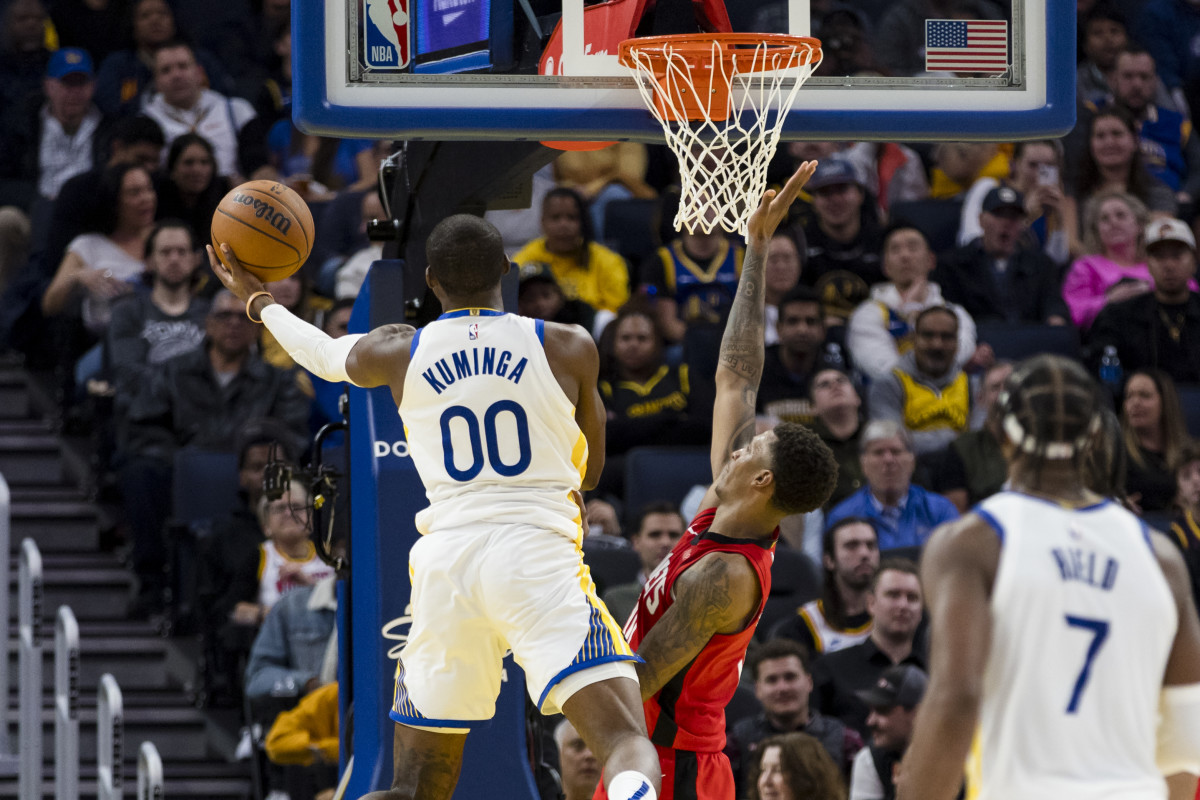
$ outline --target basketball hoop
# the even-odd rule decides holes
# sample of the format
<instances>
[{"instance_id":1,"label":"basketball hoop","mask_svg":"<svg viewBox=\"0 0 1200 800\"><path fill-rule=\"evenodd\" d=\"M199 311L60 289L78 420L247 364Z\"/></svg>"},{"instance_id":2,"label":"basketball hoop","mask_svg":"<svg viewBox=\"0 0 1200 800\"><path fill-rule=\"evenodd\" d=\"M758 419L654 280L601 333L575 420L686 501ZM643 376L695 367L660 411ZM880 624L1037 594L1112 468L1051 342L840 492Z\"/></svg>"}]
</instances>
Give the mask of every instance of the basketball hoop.
<instances>
[{"instance_id":1,"label":"basketball hoop","mask_svg":"<svg viewBox=\"0 0 1200 800\"><path fill-rule=\"evenodd\" d=\"M677 230L710 232L717 227L746 236L748 220L766 188L766 171L778 145L780 131L798 91L820 63L822 52L818 39L778 34L746 33L714 34L703 33L645 37L626 40L619 45L619 61L631 71L647 107L662 126L669 146L680 161L681 199L674 225Z\"/></svg>"}]
</instances>

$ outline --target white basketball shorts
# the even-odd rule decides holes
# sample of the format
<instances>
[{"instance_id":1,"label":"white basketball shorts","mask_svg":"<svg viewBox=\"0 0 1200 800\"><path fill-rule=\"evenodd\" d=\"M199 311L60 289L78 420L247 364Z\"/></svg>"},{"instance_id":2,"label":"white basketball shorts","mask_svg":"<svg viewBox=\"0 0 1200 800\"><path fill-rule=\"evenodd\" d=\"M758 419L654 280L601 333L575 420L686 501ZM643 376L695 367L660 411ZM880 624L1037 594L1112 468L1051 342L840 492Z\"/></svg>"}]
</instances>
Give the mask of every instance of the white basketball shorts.
<instances>
[{"instance_id":1,"label":"white basketball shorts","mask_svg":"<svg viewBox=\"0 0 1200 800\"><path fill-rule=\"evenodd\" d=\"M472 723L492 718L500 688L502 660L510 649L525 672L529 694L544 714L558 713L570 694L594 682L619 675L637 679L632 663L639 660L597 594L579 546L559 533L522 525L492 526L475 525L424 535L410 551L412 626L397 663L392 720L419 728L469 729Z\"/></svg>"}]
</instances>

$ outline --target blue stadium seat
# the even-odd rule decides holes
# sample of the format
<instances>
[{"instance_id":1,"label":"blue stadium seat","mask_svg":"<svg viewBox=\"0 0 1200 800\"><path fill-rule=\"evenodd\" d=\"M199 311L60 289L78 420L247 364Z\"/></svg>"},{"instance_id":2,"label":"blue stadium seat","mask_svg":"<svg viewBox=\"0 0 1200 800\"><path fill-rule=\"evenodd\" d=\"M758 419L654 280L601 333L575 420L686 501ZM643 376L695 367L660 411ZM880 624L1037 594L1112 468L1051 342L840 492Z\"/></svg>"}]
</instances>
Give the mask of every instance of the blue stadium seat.
<instances>
[{"instance_id":1,"label":"blue stadium seat","mask_svg":"<svg viewBox=\"0 0 1200 800\"><path fill-rule=\"evenodd\" d=\"M183 448L175 454L172 489L172 522L183 525L201 533L208 533L213 521L227 516L238 506L239 479L236 453Z\"/></svg>"},{"instance_id":2,"label":"blue stadium seat","mask_svg":"<svg viewBox=\"0 0 1200 800\"><path fill-rule=\"evenodd\" d=\"M712 472L707 448L697 447L635 447L625 455L625 506L629 516L636 515L642 507L651 502L666 501L679 505L690 489L697 484L708 486L712 481Z\"/></svg>"},{"instance_id":3,"label":"blue stadium seat","mask_svg":"<svg viewBox=\"0 0 1200 800\"><path fill-rule=\"evenodd\" d=\"M238 505L239 478L236 453L183 448L175 453L172 483L172 516L166 523L172 593L171 623L177 633L187 633L196 622L194 615L199 578L198 567L201 555L208 544L214 522L229 516Z\"/></svg>"},{"instance_id":4,"label":"blue stadium seat","mask_svg":"<svg viewBox=\"0 0 1200 800\"><path fill-rule=\"evenodd\" d=\"M1191 436L1200 438L1200 384L1177 384L1177 389L1186 424L1187 429Z\"/></svg>"},{"instance_id":5,"label":"blue stadium seat","mask_svg":"<svg viewBox=\"0 0 1200 800\"><path fill-rule=\"evenodd\" d=\"M597 594L602 595L608 588L637 581L641 567L641 558L631 549L603 548L590 550L584 547L583 558L589 569L593 580L597 588Z\"/></svg>"},{"instance_id":6,"label":"blue stadium seat","mask_svg":"<svg viewBox=\"0 0 1200 800\"><path fill-rule=\"evenodd\" d=\"M621 255L627 260L632 277L636 278L642 260L650 256L661 243L658 233L660 213L658 198L636 199L614 200L606 205L604 211L604 230L597 233L601 242Z\"/></svg>"},{"instance_id":7,"label":"blue stadium seat","mask_svg":"<svg viewBox=\"0 0 1200 800\"><path fill-rule=\"evenodd\" d=\"M977 326L977 338L980 343L986 342L991 345L997 358L1016 361L1035 355L1046 353L1056 354L1079 360L1081 356L1079 332L1071 325L1057 326L1032 323L980 322Z\"/></svg>"},{"instance_id":8,"label":"blue stadium seat","mask_svg":"<svg viewBox=\"0 0 1200 800\"><path fill-rule=\"evenodd\" d=\"M939 255L956 248L962 207L962 201L957 199L939 200L930 199L895 203L889 210L889 219L894 224L903 222L914 227L925 235L934 253Z\"/></svg>"},{"instance_id":9,"label":"blue stadium seat","mask_svg":"<svg viewBox=\"0 0 1200 800\"><path fill-rule=\"evenodd\" d=\"M796 613L800 606L820 596L823 578L819 569L807 555L780 542L776 548L772 571L772 586L755 636L760 640L765 641L769 632L779 620Z\"/></svg>"}]
</instances>

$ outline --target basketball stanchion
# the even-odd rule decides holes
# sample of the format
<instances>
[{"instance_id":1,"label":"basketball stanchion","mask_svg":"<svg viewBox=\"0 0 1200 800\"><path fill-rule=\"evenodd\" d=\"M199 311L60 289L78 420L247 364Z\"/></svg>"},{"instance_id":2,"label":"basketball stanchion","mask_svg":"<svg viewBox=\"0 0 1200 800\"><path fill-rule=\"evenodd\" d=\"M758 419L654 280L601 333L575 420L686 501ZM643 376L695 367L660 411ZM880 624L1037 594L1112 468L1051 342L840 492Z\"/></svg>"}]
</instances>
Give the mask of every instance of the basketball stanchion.
<instances>
[{"instance_id":1,"label":"basketball stanchion","mask_svg":"<svg viewBox=\"0 0 1200 800\"><path fill-rule=\"evenodd\" d=\"M138 754L137 771L137 800L161 800L164 796L164 781L162 760L153 742L145 741L140 746Z\"/></svg>"},{"instance_id":2,"label":"basketball stanchion","mask_svg":"<svg viewBox=\"0 0 1200 800\"><path fill-rule=\"evenodd\" d=\"M97 800L119 800L123 795L123 697L117 681L111 674L105 673L100 679L97 716Z\"/></svg>"},{"instance_id":3,"label":"basketball stanchion","mask_svg":"<svg viewBox=\"0 0 1200 800\"><path fill-rule=\"evenodd\" d=\"M43 788L42 739L43 733L42 712L42 643L40 631L43 596L43 572L40 552L32 539L27 538L22 541L18 587L18 620L20 680L19 707L20 714L19 731L20 771L18 784L20 800L41 800Z\"/></svg>"},{"instance_id":4,"label":"basketball stanchion","mask_svg":"<svg viewBox=\"0 0 1200 800\"><path fill-rule=\"evenodd\" d=\"M79 800L79 726L80 694L79 690L80 658L79 627L71 607L63 605L58 608L55 629L55 655L54 704L55 736L55 800Z\"/></svg>"},{"instance_id":5,"label":"basketball stanchion","mask_svg":"<svg viewBox=\"0 0 1200 800\"><path fill-rule=\"evenodd\" d=\"M619 45L619 61L631 71L647 107L663 129L668 145L680 163L681 198L674 225L677 230L711 232L719 226L730 233L747 234L747 220L754 210L746 198L761 198L766 189L767 169L775 153L783 125L800 88L819 66L822 56L821 43L813 38L778 34L732 33L728 34L679 34L628 39Z\"/></svg>"}]
</instances>

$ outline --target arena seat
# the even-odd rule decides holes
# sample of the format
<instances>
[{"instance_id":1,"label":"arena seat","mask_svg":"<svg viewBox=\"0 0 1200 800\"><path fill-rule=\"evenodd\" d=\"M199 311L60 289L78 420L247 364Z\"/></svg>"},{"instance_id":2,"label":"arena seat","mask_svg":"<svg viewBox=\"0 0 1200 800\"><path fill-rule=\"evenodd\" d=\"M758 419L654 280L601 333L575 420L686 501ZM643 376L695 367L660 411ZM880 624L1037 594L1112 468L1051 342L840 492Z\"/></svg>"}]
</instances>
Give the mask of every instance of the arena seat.
<instances>
[{"instance_id":1,"label":"arena seat","mask_svg":"<svg viewBox=\"0 0 1200 800\"><path fill-rule=\"evenodd\" d=\"M1200 438L1200 384L1177 384L1177 390L1187 429L1191 436Z\"/></svg>"},{"instance_id":2,"label":"arena seat","mask_svg":"<svg viewBox=\"0 0 1200 800\"><path fill-rule=\"evenodd\" d=\"M636 198L610 201L604 208L604 230L598 233L601 242L618 253L627 260L632 278L636 281L641 262L652 254L661 243L658 234L660 210L658 198L643 199Z\"/></svg>"},{"instance_id":3,"label":"arena seat","mask_svg":"<svg viewBox=\"0 0 1200 800\"><path fill-rule=\"evenodd\" d=\"M890 209L889 217L892 224L903 223L913 226L924 234L935 254L940 254L956 248L962 207L962 200L947 199L949 200L923 200L900 202L893 204Z\"/></svg>"},{"instance_id":4,"label":"arena seat","mask_svg":"<svg viewBox=\"0 0 1200 800\"><path fill-rule=\"evenodd\" d=\"M605 548L591 549L583 548L583 558L589 569L593 580L596 585L598 595L602 595L609 588L638 580L638 574L641 569L641 559L632 549Z\"/></svg>"},{"instance_id":5,"label":"arena seat","mask_svg":"<svg viewBox=\"0 0 1200 800\"><path fill-rule=\"evenodd\" d=\"M636 515L642 507L652 502L667 501L678 506L694 485L709 485L713 480L707 447L634 447L625 456L625 507L630 515Z\"/></svg>"},{"instance_id":6,"label":"arena seat","mask_svg":"<svg viewBox=\"0 0 1200 800\"><path fill-rule=\"evenodd\" d=\"M781 543L776 548L772 571L772 586L755 636L760 640L765 640L769 632L779 620L792 614L802 605L820 596L822 585L822 576L819 569L808 556Z\"/></svg>"},{"instance_id":7,"label":"arena seat","mask_svg":"<svg viewBox=\"0 0 1200 800\"><path fill-rule=\"evenodd\" d=\"M183 447L175 453L172 483L172 515L166 524L170 561L172 596L171 621L177 633L186 633L196 621L193 617L199 578L197 570L201 554L207 545L214 522L230 515L238 505L239 476L236 453Z\"/></svg>"},{"instance_id":8,"label":"arena seat","mask_svg":"<svg viewBox=\"0 0 1200 800\"><path fill-rule=\"evenodd\" d=\"M1031 323L981 322L977 324L977 340L991 345L997 358L1016 361L1038 354L1051 353L1078 360L1082 357L1078 330L1069 325L1059 326Z\"/></svg>"}]
</instances>

